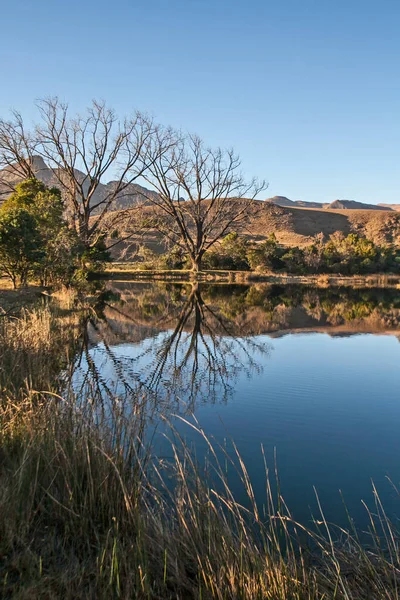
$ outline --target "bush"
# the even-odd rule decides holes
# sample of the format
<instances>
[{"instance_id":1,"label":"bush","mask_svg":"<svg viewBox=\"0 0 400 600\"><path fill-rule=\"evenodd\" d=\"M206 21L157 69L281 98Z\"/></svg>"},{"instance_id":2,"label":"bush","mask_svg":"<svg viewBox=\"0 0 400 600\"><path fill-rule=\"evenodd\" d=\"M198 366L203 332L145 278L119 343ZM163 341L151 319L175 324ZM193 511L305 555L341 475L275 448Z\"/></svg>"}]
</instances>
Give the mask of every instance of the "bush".
<instances>
[{"instance_id":1,"label":"bush","mask_svg":"<svg viewBox=\"0 0 400 600\"><path fill-rule=\"evenodd\" d=\"M394 246L386 247L380 247L376 245L372 241L354 234L349 234L346 238L341 232L331 236L327 243L323 243L322 239L318 238L314 243L305 248L293 247L287 248L278 244L274 234L264 243L251 247L247 254L248 260L251 268L302 274L339 273L344 275L389 272L400 273L400 250Z\"/></svg>"},{"instance_id":2,"label":"bush","mask_svg":"<svg viewBox=\"0 0 400 600\"><path fill-rule=\"evenodd\" d=\"M182 269L188 266L188 258L186 254L180 246L175 245L170 251L162 256L160 261L161 263L161 268L176 270Z\"/></svg>"},{"instance_id":3,"label":"bush","mask_svg":"<svg viewBox=\"0 0 400 600\"><path fill-rule=\"evenodd\" d=\"M231 233L224 237L219 246L218 250L214 249L215 250L206 253L203 262L204 266L209 269L242 270L249 270L250 266L247 254L249 249L249 245L248 241L241 237L236 233Z\"/></svg>"},{"instance_id":4,"label":"bush","mask_svg":"<svg viewBox=\"0 0 400 600\"><path fill-rule=\"evenodd\" d=\"M275 235L272 233L266 241L261 244L255 246L248 251L248 258L251 269L255 270L259 269L270 270L278 270L283 268L282 255L283 254L282 250L279 246Z\"/></svg>"}]
</instances>

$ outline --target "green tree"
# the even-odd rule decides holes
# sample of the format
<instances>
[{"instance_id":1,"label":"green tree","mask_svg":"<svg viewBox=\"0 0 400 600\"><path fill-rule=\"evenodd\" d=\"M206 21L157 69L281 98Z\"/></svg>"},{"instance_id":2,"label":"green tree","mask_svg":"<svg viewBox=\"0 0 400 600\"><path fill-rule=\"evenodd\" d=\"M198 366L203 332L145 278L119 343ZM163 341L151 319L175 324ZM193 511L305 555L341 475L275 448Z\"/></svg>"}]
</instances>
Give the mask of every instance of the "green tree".
<instances>
[{"instance_id":1,"label":"green tree","mask_svg":"<svg viewBox=\"0 0 400 600\"><path fill-rule=\"evenodd\" d=\"M59 188L49 188L42 182L35 178L31 178L23 181L17 185L14 193L4 202L1 210L8 210L13 207L23 208L29 212L35 219L44 239L50 239L61 227L65 227L66 223L63 217L64 209L64 205Z\"/></svg>"},{"instance_id":2,"label":"green tree","mask_svg":"<svg viewBox=\"0 0 400 600\"><path fill-rule=\"evenodd\" d=\"M32 214L22 207L13 206L0 210L0 271L9 276L15 289L19 283L21 286L26 284L29 276L33 271L36 263L40 261L43 256L43 245L41 236L35 219Z\"/></svg>"},{"instance_id":3,"label":"green tree","mask_svg":"<svg viewBox=\"0 0 400 600\"><path fill-rule=\"evenodd\" d=\"M215 245L213 250L208 252L204 258L204 262L209 268L214 269L241 270L250 270L247 254L249 247L248 241L244 238L239 236L237 232L231 232L222 239L220 243Z\"/></svg>"},{"instance_id":4,"label":"green tree","mask_svg":"<svg viewBox=\"0 0 400 600\"><path fill-rule=\"evenodd\" d=\"M258 269L256 268L265 269L278 270L282 268L283 264L281 258L285 251L285 250L279 247L275 234L271 233L268 239L264 242L255 246L248 253L248 258L251 269Z\"/></svg>"},{"instance_id":5,"label":"green tree","mask_svg":"<svg viewBox=\"0 0 400 600\"><path fill-rule=\"evenodd\" d=\"M288 249L282 257L281 259L284 265L285 270L291 273L304 273L305 269L304 253L302 249L298 247L294 247Z\"/></svg>"},{"instance_id":6,"label":"green tree","mask_svg":"<svg viewBox=\"0 0 400 600\"><path fill-rule=\"evenodd\" d=\"M34 262L30 265L29 274L35 275L43 285L58 281L69 283L77 266L79 257L82 252L76 232L68 227L64 215L64 205L60 190L54 187L49 189L43 182L31 177L17 185L14 192L3 204L0 210L0 214L7 214L17 210L22 210L29 214L35 223L41 241L41 253L31 257Z\"/></svg>"}]
</instances>

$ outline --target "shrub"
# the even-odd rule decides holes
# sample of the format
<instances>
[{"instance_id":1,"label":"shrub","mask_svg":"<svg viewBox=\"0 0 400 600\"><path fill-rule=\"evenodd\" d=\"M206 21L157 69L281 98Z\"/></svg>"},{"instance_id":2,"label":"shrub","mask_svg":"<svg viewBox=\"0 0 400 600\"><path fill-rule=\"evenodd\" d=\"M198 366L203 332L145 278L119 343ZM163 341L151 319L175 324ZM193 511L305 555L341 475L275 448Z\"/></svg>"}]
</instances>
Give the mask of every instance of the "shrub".
<instances>
[{"instance_id":1,"label":"shrub","mask_svg":"<svg viewBox=\"0 0 400 600\"><path fill-rule=\"evenodd\" d=\"M215 269L238 270L249 270L250 266L248 256L249 245L248 241L241 237L235 232L233 232L224 237L218 248L206 253L203 262L206 268Z\"/></svg>"}]
</instances>

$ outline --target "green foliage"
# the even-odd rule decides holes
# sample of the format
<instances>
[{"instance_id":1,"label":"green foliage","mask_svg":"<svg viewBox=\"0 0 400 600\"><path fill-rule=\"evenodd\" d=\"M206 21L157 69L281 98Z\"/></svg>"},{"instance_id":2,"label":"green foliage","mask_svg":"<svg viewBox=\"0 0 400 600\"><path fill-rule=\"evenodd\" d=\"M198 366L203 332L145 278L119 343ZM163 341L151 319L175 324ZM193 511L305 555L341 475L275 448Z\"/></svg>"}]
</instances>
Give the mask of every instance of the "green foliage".
<instances>
[{"instance_id":1,"label":"green foliage","mask_svg":"<svg viewBox=\"0 0 400 600\"><path fill-rule=\"evenodd\" d=\"M275 235L271 234L265 242L258 244L252 244L235 234L230 234L224 238L218 249L206 254L204 261L208 268L215 269L242 270L254 270L291 273L296 274L318 274L327 273L348 275L389 272L400 273L400 249L394 246L380 247L370 240L361 237L353 233L346 236L340 233L332 235L325 244L321 235L314 242L305 248L295 247L286 247L278 243Z\"/></svg>"},{"instance_id":2,"label":"green foliage","mask_svg":"<svg viewBox=\"0 0 400 600\"><path fill-rule=\"evenodd\" d=\"M274 233L272 233L266 241L258 245L256 245L249 250L248 257L249 263L252 270L260 269L269 270L274 270L281 269L283 265L281 258L282 253Z\"/></svg>"},{"instance_id":3,"label":"green foliage","mask_svg":"<svg viewBox=\"0 0 400 600\"><path fill-rule=\"evenodd\" d=\"M83 263L85 263L90 270L95 270L99 269L102 263L111 261L111 257L110 253L107 249L104 238L104 236L98 239L94 245L89 248L85 248L82 252L81 258Z\"/></svg>"},{"instance_id":4,"label":"green foliage","mask_svg":"<svg viewBox=\"0 0 400 600\"><path fill-rule=\"evenodd\" d=\"M207 268L214 269L239 270L249 270L250 266L247 254L249 249L249 245L247 241L236 233L232 232L223 238L219 246L219 248L205 254L203 263Z\"/></svg>"},{"instance_id":5,"label":"green foliage","mask_svg":"<svg viewBox=\"0 0 400 600\"><path fill-rule=\"evenodd\" d=\"M54 236L47 241L45 245L46 251L45 257L38 266L38 274L43 283L60 283L69 286L75 282L79 268L78 266L81 259L82 251L82 245L75 231L66 227L62 227Z\"/></svg>"},{"instance_id":6,"label":"green foliage","mask_svg":"<svg viewBox=\"0 0 400 600\"><path fill-rule=\"evenodd\" d=\"M175 244L172 249L161 257L161 268L177 270L182 269L188 265L188 259L187 255L181 247Z\"/></svg>"},{"instance_id":7,"label":"green foliage","mask_svg":"<svg viewBox=\"0 0 400 600\"><path fill-rule=\"evenodd\" d=\"M43 231L54 230L54 228L58 227L63 220L64 205L61 196L61 192L57 187L49 188L41 181L32 178L25 180L16 186L15 192L4 202L2 209L7 211L12 207L18 207L23 208L31 213L34 217Z\"/></svg>"},{"instance_id":8,"label":"green foliage","mask_svg":"<svg viewBox=\"0 0 400 600\"><path fill-rule=\"evenodd\" d=\"M21 283L26 283L28 276L36 276L40 281L42 285L59 282L69 285L74 277L82 251L78 238L74 230L69 229L63 215L64 207L60 191L56 188L49 188L43 183L36 179L28 179L17 185L15 191L4 203L0 211L1 217L9 224L19 214L20 226L25 227L25 234L20 234L24 240L21 251L24 257L23 277L19 272L15 278L15 266L11 269L4 266L4 257L2 263L2 270L11 277L15 286L18 277ZM3 256L13 257L13 264L15 265L15 251L12 236L7 236L4 232L1 252ZM33 242L37 251L27 250L26 246ZM18 240L18 231L15 236Z\"/></svg>"},{"instance_id":9,"label":"green foliage","mask_svg":"<svg viewBox=\"0 0 400 600\"><path fill-rule=\"evenodd\" d=\"M392 247L380 247L376 245L370 240L361 237L356 234L349 234L346 238L341 234L334 234L330 239L327 244L318 246L313 245L306 249L305 256L305 261L308 273L314 266L315 272L350 274L357 274L398 271L397 263L396 259L399 254L399 249ZM317 264L309 259L318 255L318 260Z\"/></svg>"},{"instance_id":10,"label":"green foliage","mask_svg":"<svg viewBox=\"0 0 400 600\"><path fill-rule=\"evenodd\" d=\"M19 284L25 285L36 264L42 259L43 255L41 235L36 221L32 214L22 207L12 206L7 210L0 210L0 269L11 278L14 288Z\"/></svg>"}]
</instances>

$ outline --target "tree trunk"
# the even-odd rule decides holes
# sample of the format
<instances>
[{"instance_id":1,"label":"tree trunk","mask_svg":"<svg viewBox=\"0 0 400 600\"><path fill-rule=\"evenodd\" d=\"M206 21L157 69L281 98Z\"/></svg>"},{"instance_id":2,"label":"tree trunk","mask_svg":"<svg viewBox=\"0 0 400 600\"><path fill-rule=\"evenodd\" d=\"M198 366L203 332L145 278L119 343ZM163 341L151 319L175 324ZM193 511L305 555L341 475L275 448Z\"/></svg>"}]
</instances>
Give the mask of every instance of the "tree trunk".
<instances>
[{"instance_id":1,"label":"tree trunk","mask_svg":"<svg viewBox=\"0 0 400 600\"><path fill-rule=\"evenodd\" d=\"M81 242L87 251L90 247L89 232L89 225L88 216L86 215L80 215L79 217L78 230L78 235L80 239Z\"/></svg>"},{"instance_id":2,"label":"tree trunk","mask_svg":"<svg viewBox=\"0 0 400 600\"><path fill-rule=\"evenodd\" d=\"M201 257L194 257L196 258L192 258L192 270L193 274L197 274L201 271L202 261Z\"/></svg>"}]
</instances>

